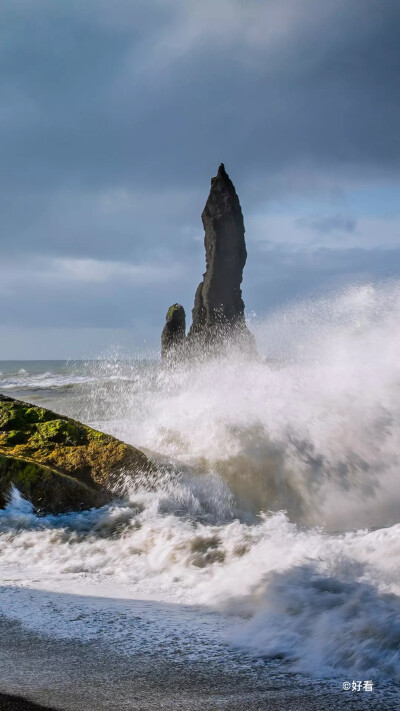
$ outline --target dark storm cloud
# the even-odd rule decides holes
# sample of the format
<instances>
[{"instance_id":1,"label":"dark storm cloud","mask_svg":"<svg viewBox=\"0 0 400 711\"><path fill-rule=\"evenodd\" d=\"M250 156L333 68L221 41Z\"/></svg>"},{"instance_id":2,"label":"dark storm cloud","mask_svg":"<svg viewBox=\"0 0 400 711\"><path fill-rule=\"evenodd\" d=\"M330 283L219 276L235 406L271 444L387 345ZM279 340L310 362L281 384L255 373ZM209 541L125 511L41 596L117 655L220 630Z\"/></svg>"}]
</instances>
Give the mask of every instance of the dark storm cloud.
<instances>
[{"instance_id":1,"label":"dark storm cloud","mask_svg":"<svg viewBox=\"0 0 400 711\"><path fill-rule=\"evenodd\" d=\"M61 268L49 260L59 258L85 260L107 261L110 276L104 282L83 279L71 285L67 271L60 272L58 284L38 281L34 295L22 284L8 292L13 304L6 309L10 322L53 324L67 323L129 325L134 313L143 313L145 302L149 317L179 293L188 300L200 278L204 260L200 216L211 176L223 159L238 188L246 218L277 196L282 200L313 190L314 200L325 183L342 190L367 180L400 180L400 95L397 88L400 71L400 7L397 0L267 0L218 0L189 3L185 0L93 0L56 3L51 0L3 0L1 7L0 213L2 254L25 265L41 254L45 270ZM252 309L303 289L298 280L315 284L322 276L298 253L299 268L291 267L292 251L285 259L283 245L273 271L264 282L251 262L265 259L265 275L269 274L271 254L250 252L246 282ZM349 254L348 262L332 249L321 260L322 273L332 264L332 275L367 269L380 274L380 259L360 252ZM323 216L302 226L316 233L354 232L357 217ZM186 275L166 281L136 281L139 268L170 270L176 262ZM132 264L131 276L119 280L114 262Z\"/></svg>"},{"instance_id":2,"label":"dark storm cloud","mask_svg":"<svg viewBox=\"0 0 400 711\"><path fill-rule=\"evenodd\" d=\"M399 35L400 9L397 0L354 0L350 3L339 0L291 2L282 0L281 11L288 30L280 36L278 24L275 37L268 35L269 14L275 18L277 2L247 2L224 2L243 23L242 36L231 17L227 22L210 10L209 24L194 14L193 23L200 22L198 33L193 32L189 11L183 2L115 3L115 12L121 19L112 25L102 3L47 3L7 3L3 9L2 77L3 117L3 178L5 185L54 186L104 187L117 184L159 187L170 181L176 186L197 185L200 177L208 176L222 157L234 166L244 166L245 173L277 171L306 159L317 165L342 163L357 167L398 170L400 98L396 88L400 67Z\"/></svg>"}]
</instances>

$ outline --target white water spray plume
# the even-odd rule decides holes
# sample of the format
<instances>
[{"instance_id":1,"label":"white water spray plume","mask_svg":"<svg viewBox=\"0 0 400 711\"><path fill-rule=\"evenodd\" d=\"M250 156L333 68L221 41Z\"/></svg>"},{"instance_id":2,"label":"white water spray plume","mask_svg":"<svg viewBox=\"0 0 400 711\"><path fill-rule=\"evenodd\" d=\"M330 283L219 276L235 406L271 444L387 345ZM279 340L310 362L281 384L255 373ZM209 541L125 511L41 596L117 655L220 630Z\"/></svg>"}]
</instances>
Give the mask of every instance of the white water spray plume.
<instances>
[{"instance_id":1,"label":"white water spray plume","mask_svg":"<svg viewBox=\"0 0 400 711\"><path fill-rule=\"evenodd\" d=\"M39 518L15 490L7 510L0 512L0 554L9 579L48 589L82 589L83 580L122 590L125 597L171 601L212 609L233 624L224 634L229 641L258 655L286 658L295 669L317 675L345 672L375 673L399 680L400 658L400 495L398 461L400 434L400 283L391 282L357 286L325 298L291 306L254 325L260 357L252 360L233 347L229 355L189 360L167 367L144 359L132 361L115 358L81 365L64 374L5 374L0 387L13 393L30 387L37 401L53 398L65 412L156 454L166 464L157 491L148 491L126 476L125 499L98 510ZM52 633L86 638L102 633L95 620L84 617L69 626L64 613L47 612L53 619ZM34 628L41 625L41 611L29 616L23 598L4 593L0 599L0 611ZM119 643L129 648L133 640L119 629Z\"/></svg>"}]
</instances>

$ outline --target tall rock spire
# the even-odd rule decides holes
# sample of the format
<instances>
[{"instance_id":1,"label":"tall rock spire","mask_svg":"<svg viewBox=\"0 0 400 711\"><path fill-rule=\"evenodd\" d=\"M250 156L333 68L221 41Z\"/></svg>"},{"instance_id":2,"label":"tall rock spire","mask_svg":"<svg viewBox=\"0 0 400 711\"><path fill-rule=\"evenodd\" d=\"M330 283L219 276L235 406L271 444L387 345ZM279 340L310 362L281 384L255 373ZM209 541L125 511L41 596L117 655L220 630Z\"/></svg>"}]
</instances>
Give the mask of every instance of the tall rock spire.
<instances>
[{"instance_id":1,"label":"tall rock spire","mask_svg":"<svg viewBox=\"0 0 400 711\"><path fill-rule=\"evenodd\" d=\"M223 341L232 343L232 339L239 344L240 350L247 355L256 356L256 350L254 337L247 328L245 321L241 285L247 254L244 235L245 231L240 203L233 184L225 170L224 164L221 164L216 177L211 179L211 189L202 214L202 220L205 232L206 270L196 292L193 313L192 325L187 337L185 337L185 313L182 305L174 304L168 311L161 341L163 359L175 360L183 355L190 357L199 348L216 345L220 347Z\"/></svg>"},{"instance_id":2,"label":"tall rock spire","mask_svg":"<svg viewBox=\"0 0 400 711\"><path fill-rule=\"evenodd\" d=\"M209 342L238 330L249 333L245 325L244 310L241 289L242 276L247 257L244 235L245 231L240 203L233 184L225 170L224 164L221 164L216 177L211 179L211 189L202 216L202 220L205 232L206 270L203 279L196 291L194 307L192 312L193 320L189 335L190 339L197 338Z\"/></svg>"}]
</instances>

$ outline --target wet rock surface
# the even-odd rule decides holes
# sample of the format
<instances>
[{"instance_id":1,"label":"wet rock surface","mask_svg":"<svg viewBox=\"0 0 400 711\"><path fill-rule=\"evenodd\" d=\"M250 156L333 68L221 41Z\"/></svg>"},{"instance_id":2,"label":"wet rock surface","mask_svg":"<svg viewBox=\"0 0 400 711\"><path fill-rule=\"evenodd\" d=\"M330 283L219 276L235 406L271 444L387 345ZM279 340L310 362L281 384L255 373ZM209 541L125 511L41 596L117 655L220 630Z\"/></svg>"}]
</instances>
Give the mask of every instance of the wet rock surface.
<instances>
[{"instance_id":1,"label":"wet rock surface","mask_svg":"<svg viewBox=\"0 0 400 711\"><path fill-rule=\"evenodd\" d=\"M166 317L166 323L162 332L161 341L161 354L163 359L173 356L183 348L185 343L186 329L186 317L184 309L182 305L175 303L168 310Z\"/></svg>"},{"instance_id":2,"label":"wet rock surface","mask_svg":"<svg viewBox=\"0 0 400 711\"><path fill-rule=\"evenodd\" d=\"M219 350L223 343L235 340L246 353L256 356L256 351L254 338L246 326L241 286L247 255L244 223L240 202L234 186L225 169L224 164L220 164L216 177L211 178L211 189L202 214L202 220L205 233L204 240L206 256L206 270L196 292L192 317L192 325L185 339L185 313L181 304L175 304L169 308L161 340L162 357L166 358L169 353L199 354L199 349L212 349L215 345Z\"/></svg>"},{"instance_id":3,"label":"wet rock surface","mask_svg":"<svg viewBox=\"0 0 400 711\"><path fill-rule=\"evenodd\" d=\"M147 476L155 472L155 467L141 451L107 434L100 432L72 419L55 413L47 409L0 395L0 507L5 507L12 484L16 486L23 496L29 499L36 508L42 511L55 513L103 505L114 497L118 486L118 478L122 471L131 476Z\"/></svg>"},{"instance_id":4,"label":"wet rock surface","mask_svg":"<svg viewBox=\"0 0 400 711\"><path fill-rule=\"evenodd\" d=\"M206 271L196 293L193 311L193 320L190 335L200 335L207 340L213 338L221 329L244 325L244 306L241 290L242 276L247 257L244 223L240 203L233 184L221 163L216 177L211 179L211 189L202 216L205 233L204 241L206 254Z\"/></svg>"},{"instance_id":5,"label":"wet rock surface","mask_svg":"<svg viewBox=\"0 0 400 711\"><path fill-rule=\"evenodd\" d=\"M248 342L253 346L252 337L245 324L244 309L241 288L243 272L247 257L244 222L240 203L234 186L227 173L223 164L221 164L216 177L212 178L210 192L202 216L202 220L205 232L206 270L196 292L194 307L192 312L193 320L189 335L189 339L199 339L207 343L234 335L248 338Z\"/></svg>"}]
</instances>

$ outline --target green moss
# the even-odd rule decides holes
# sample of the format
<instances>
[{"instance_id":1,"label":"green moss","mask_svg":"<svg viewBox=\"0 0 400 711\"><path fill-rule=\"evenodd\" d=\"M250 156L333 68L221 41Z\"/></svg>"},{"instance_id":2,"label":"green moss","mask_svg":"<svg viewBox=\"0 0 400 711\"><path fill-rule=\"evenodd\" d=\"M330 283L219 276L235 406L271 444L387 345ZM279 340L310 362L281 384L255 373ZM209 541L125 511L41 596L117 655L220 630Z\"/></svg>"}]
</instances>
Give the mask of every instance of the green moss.
<instances>
[{"instance_id":1,"label":"green moss","mask_svg":"<svg viewBox=\"0 0 400 711\"><path fill-rule=\"evenodd\" d=\"M40 444L55 443L70 445L78 445L83 443L88 440L84 429L76 426L75 423L69 420L61 419L55 419L37 424L36 429L36 433L33 438L33 442Z\"/></svg>"},{"instance_id":2,"label":"green moss","mask_svg":"<svg viewBox=\"0 0 400 711\"><path fill-rule=\"evenodd\" d=\"M168 309L166 317L167 320L170 320L176 310L180 309L181 307L179 304L175 303Z\"/></svg>"},{"instance_id":3,"label":"green moss","mask_svg":"<svg viewBox=\"0 0 400 711\"><path fill-rule=\"evenodd\" d=\"M2 430L8 431L18 429L25 429L27 423L25 418L25 414L22 409L11 404L7 403L7 405L2 409L0 422L0 426Z\"/></svg>"},{"instance_id":4,"label":"green moss","mask_svg":"<svg viewBox=\"0 0 400 711\"><path fill-rule=\"evenodd\" d=\"M89 440L97 442L102 444L106 444L110 443L113 439L113 437L111 436L91 428L87 428L87 435L89 439Z\"/></svg>"},{"instance_id":5,"label":"green moss","mask_svg":"<svg viewBox=\"0 0 400 711\"><path fill-rule=\"evenodd\" d=\"M38 407L0 395L0 457L6 457L8 464L0 469L0 507L4 505L6 493L12 482L35 504L52 511L65 510L72 504L72 484L56 477L65 477L94 493L101 489L106 493L118 483L121 470L132 475L145 473L154 474L154 467L143 453L111 436L88 427L71 419ZM90 497L82 495L76 499L77 505L82 506L89 501ZM46 490L51 486L54 491Z\"/></svg>"},{"instance_id":6,"label":"green moss","mask_svg":"<svg viewBox=\"0 0 400 711\"><path fill-rule=\"evenodd\" d=\"M57 416L53 413L40 407L30 407L25 410L25 417L27 422L30 423L45 422L53 419Z\"/></svg>"},{"instance_id":7,"label":"green moss","mask_svg":"<svg viewBox=\"0 0 400 711\"><path fill-rule=\"evenodd\" d=\"M55 513L63 511L90 508L104 504L110 497L104 492L90 488L83 483L71 477L59 473L46 466L19 458L17 459L0 454L0 500L5 506L12 485L16 486L23 496L29 499L39 511L51 511Z\"/></svg>"},{"instance_id":8,"label":"green moss","mask_svg":"<svg viewBox=\"0 0 400 711\"><path fill-rule=\"evenodd\" d=\"M0 429L5 430L25 430L30 428L33 424L51 419L56 416L54 414L42 408L36 407L24 407L17 401L10 402L1 402L0 419Z\"/></svg>"},{"instance_id":9,"label":"green moss","mask_svg":"<svg viewBox=\"0 0 400 711\"><path fill-rule=\"evenodd\" d=\"M43 475L43 469L39 465L27 462L21 466L21 459L15 461L14 465L13 478L13 483L25 490L33 484L37 478L38 474Z\"/></svg>"},{"instance_id":10,"label":"green moss","mask_svg":"<svg viewBox=\"0 0 400 711\"><path fill-rule=\"evenodd\" d=\"M25 444L29 440L30 434L21 430L12 430L5 433L4 438L1 443L7 446L14 446L20 444Z\"/></svg>"}]
</instances>

